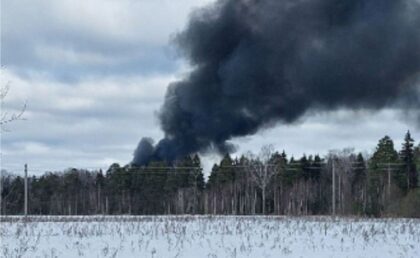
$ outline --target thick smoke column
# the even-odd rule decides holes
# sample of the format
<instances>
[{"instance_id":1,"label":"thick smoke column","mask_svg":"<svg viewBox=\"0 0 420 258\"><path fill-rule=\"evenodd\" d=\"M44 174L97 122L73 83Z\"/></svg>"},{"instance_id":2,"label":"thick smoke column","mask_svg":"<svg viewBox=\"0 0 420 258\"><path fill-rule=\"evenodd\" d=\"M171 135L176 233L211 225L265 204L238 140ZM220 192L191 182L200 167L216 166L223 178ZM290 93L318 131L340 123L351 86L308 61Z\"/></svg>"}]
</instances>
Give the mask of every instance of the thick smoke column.
<instances>
[{"instance_id":1,"label":"thick smoke column","mask_svg":"<svg viewBox=\"0 0 420 258\"><path fill-rule=\"evenodd\" d=\"M291 123L309 111L328 111L340 108L378 110L387 107L420 109L420 98L418 82L420 67L420 3L416 0L221 0L192 14L186 30L176 36L176 43L182 53L189 61L194 70L183 80L171 84L159 115L161 126L166 136L154 147L150 141L142 140L133 160L134 164L142 165L151 159L171 160L193 152L211 149L223 152L231 150L227 141L233 137L254 134L262 127L278 122Z\"/></svg>"}]
</instances>

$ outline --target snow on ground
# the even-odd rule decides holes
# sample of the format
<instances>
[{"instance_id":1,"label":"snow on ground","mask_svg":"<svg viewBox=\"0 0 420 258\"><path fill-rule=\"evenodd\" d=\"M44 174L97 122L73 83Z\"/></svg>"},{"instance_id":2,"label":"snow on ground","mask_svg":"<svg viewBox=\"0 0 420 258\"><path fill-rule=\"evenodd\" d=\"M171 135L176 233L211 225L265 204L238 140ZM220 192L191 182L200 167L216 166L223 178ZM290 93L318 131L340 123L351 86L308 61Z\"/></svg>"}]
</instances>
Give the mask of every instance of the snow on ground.
<instances>
[{"instance_id":1,"label":"snow on ground","mask_svg":"<svg viewBox=\"0 0 420 258\"><path fill-rule=\"evenodd\" d=\"M373 219L314 217L235 216L126 216L52 217L38 216L29 218L29 222L24 222L21 217L3 217L0 226L0 257L152 257L190 257L194 258L205 257L323 257L360 257L367 258L382 257L420 257L420 219Z\"/></svg>"}]
</instances>

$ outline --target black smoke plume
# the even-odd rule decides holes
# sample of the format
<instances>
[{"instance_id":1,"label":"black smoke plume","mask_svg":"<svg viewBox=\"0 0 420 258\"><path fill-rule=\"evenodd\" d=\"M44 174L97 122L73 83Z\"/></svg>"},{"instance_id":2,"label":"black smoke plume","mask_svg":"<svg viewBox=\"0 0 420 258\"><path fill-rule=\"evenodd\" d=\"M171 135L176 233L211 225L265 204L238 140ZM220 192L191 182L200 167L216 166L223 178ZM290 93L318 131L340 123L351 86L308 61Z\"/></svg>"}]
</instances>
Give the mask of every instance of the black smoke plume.
<instances>
[{"instance_id":1,"label":"black smoke plume","mask_svg":"<svg viewBox=\"0 0 420 258\"><path fill-rule=\"evenodd\" d=\"M388 107L408 108L418 110L420 106L420 98L418 81L420 69L420 5L418 0L220 0L193 13L186 29L176 36L175 42L181 53L190 63L192 70L183 80L172 83L169 87L159 117L165 136L155 147L149 140L141 140L132 163L139 165L146 164L150 159L171 160L191 153L211 149L223 152L232 150L227 141L232 138L256 133L260 128L275 123L291 123L309 111L329 111L341 108L376 110Z\"/></svg>"}]
</instances>

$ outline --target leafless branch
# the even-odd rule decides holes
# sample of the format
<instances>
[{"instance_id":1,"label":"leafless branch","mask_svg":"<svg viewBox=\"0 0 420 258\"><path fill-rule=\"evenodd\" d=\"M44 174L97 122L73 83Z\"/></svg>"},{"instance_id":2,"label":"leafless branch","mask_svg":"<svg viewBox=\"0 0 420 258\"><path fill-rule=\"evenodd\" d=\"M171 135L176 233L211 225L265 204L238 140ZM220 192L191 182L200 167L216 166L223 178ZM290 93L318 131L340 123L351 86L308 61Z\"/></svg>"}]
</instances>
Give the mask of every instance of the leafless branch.
<instances>
[{"instance_id":1,"label":"leafless branch","mask_svg":"<svg viewBox=\"0 0 420 258\"><path fill-rule=\"evenodd\" d=\"M26 110L27 106L26 100L22 107L20 111L16 113L3 112L3 106L4 100L9 92L10 88L10 83L7 83L5 86L1 87L0 92L0 100L1 104L0 117L0 131L8 131L5 127L5 125L9 124L15 121L24 120L26 120L23 116Z\"/></svg>"}]
</instances>

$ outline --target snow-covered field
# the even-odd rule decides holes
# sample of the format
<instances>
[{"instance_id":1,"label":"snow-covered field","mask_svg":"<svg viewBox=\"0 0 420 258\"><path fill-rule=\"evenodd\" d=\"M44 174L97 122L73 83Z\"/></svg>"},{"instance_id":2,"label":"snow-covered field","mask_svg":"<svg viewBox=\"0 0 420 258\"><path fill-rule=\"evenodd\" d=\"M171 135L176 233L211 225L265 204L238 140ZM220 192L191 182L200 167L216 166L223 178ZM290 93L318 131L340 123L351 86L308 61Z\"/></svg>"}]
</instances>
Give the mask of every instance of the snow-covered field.
<instances>
[{"instance_id":1,"label":"snow-covered field","mask_svg":"<svg viewBox=\"0 0 420 258\"><path fill-rule=\"evenodd\" d=\"M191 257L196 258L207 257L353 257L371 258L376 257L420 257L420 219L373 219L317 217L227 216L135 216L45 217L29 217L29 222L25 222L19 217L8 217L2 219L0 231L0 243L1 257L153 257Z\"/></svg>"}]
</instances>

